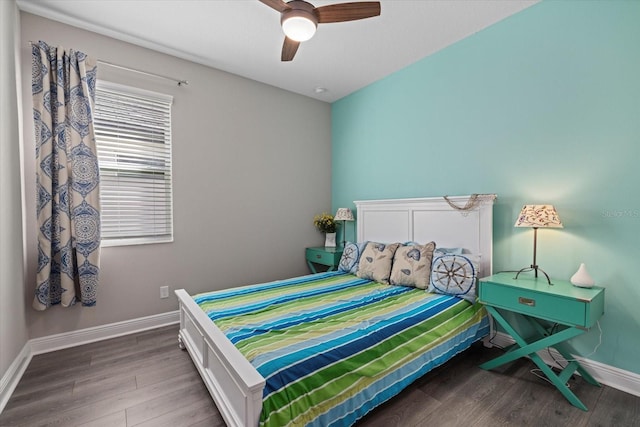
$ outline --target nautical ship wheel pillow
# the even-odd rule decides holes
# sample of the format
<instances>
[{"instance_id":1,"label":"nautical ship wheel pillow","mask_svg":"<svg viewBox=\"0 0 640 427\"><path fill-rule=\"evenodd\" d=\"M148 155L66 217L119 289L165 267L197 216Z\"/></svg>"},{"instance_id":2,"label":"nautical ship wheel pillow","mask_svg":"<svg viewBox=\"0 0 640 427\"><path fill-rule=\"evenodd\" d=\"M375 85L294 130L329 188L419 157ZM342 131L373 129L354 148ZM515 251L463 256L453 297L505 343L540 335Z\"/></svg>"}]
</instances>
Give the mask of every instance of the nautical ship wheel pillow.
<instances>
[{"instance_id":1,"label":"nautical ship wheel pillow","mask_svg":"<svg viewBox=\"0 0 640 427\"><path fill-rule=\"evenodd\" d=\"M367 242L360 243L346 242L338 267L339 271L355 274L357 272L359 260L363 250Z\"/></svg>"},{"instance_id":2,"label":"nautical ship wheel pillow","mask_svg":"<svg viewBox=\"0 0 640 427\"><path fill-rule=\"evenodd\" d=\"M459 297L474 303L476 299L476 293L477 265L469 258L463 255L451 254L445 254L440 256L435 257L432 263L429 292L449 295Z\"/></svg>"}]
</instances>

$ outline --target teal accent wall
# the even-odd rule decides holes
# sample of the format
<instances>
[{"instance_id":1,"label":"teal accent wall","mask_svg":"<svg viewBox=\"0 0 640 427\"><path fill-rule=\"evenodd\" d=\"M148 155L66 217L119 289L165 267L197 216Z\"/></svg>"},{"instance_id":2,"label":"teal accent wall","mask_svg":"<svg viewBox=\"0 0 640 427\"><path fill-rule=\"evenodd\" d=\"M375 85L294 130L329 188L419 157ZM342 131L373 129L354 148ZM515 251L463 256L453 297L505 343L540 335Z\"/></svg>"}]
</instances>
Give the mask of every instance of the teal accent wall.
<instances>
[{"instance_id":1,"label":"teal accent wall","mask_svg":"<svg viewBox=\"0 0 640 427\"><path fill-rule=\"evenodd\" d=\"M522 204L555 204L565 228L538 231L538 264L555 279L569 279L583 261L598 284L606 288L606 308L602 321L602 345L591 355L600 338L597 328L571 342L576 353L602 363L640 374L640 283L638 272L640 256L640 65L640 1L598 1L580 2L544 1L533 6L332 104L332 209L354 207L353 200L489 193L498 194L494 212L494 271L519 269L532 263L533 230L512 227ZM347 238L354 239L353 228L347 226Z\"/></svg>"}]
</instances>

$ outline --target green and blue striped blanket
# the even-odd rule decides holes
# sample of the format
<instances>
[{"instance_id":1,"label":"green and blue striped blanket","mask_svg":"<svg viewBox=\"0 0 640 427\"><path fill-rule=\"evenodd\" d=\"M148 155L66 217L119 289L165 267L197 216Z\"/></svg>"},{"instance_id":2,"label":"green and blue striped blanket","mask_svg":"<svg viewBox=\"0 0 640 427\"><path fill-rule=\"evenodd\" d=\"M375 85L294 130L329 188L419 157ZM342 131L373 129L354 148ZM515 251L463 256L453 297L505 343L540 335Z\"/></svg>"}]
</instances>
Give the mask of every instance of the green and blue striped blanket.
<instances>
[{"instance_id":1,"label":"green and blue striped blanket","mask_svg":"<svg viewBox=\"0 0 640 427\"><path fill-rule=\"evenodd\" d=\"M197 303L266 380L261 418L261 426L350 426L372 409L394 396L412 382L489 333L488 319L482 306L454 297L429 293L415 288L386 285L359 278L351 274L328 272L281 281L205 293L193 297Z\"/></svg>"}]
</instances>

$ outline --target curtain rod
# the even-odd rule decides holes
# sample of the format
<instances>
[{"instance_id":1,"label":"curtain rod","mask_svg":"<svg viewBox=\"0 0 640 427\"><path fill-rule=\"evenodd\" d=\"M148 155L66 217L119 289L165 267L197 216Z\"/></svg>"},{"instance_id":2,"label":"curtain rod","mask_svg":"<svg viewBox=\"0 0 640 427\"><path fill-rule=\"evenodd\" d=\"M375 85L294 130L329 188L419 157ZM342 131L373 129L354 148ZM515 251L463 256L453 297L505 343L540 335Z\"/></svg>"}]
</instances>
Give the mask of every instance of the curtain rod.
<instances>
[{"instance_id":1,"label":"curtain rod","mask_svg":"<svg viewBox=\"0 0 640 427\"><path fill-rule=\"evenodd\" d=\"M189 83L187 80L171 77L159 74L136 69L129 67L121 65L116 64L99 59L96 61L100 64L120 69L149 76L163 79L176 82L178 86L188 85ZM29 43L32 47L34 45L39 46L30 40Z\"/></svg>"},{"instance_id":2,"label":"curtain rod","mask_svg":"<svg viewBox=\"0 0 640 427\"><path fill-rule=\"evenodd\" d=\"M120 69L145 75L159 78L176 82L178 86L187 85L190 83L186 80L176 78L149 72L136 69L116 64L101 60L96 60L100 64L105 65Z\"/></svg>"}]
</instances>

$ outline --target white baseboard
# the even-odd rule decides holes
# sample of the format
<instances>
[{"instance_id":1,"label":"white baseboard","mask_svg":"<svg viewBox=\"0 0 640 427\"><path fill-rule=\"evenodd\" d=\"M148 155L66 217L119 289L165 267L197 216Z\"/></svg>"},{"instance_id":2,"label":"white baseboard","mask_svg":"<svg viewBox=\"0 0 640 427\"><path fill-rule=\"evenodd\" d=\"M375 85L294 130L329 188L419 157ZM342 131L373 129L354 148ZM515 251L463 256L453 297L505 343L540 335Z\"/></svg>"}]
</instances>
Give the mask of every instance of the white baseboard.
<instances>
[{"instance_id":1,"label":"white baseboard","mask_svg":"<svg viewBox=\"0 0 640 427\"><path fill-rule=\"evenodd\" d=\"M129 334L173 324L179 323L179 310L170 312L103 325L34 339L30 339L32 355L40 354L75 346L117 337Z\"/></svg>"},{"instance_id":2,"label":"white baseboard","mask_svg":"<svg viewBox=\"0 0 640 427\"><path fill-rule=\"evenodd\" d=\"M640 375L635 373L617 368L595 361L577 356L574 358L579 361L582 366L586 370L600 383L630 394L640 397ZM565 359L556 351L551 349L552 356L545 350L538 353L547 365L554 367L561 367L555 362L554 358L561 361ZM494 345L502 347L507 347L515 343L511 336L503 332L498 332L491 341Z\"/></svg>"},{"instance_id":3,"label":"white baseboard","mask_svg":"<svg viewBox=\"0 0 640 427\"><path fill-rule=\"evenodd\" d=\"M32 357L29 342L27 342L7 370L0 380L0 412L1 414L30 362Z\"/></svg>"},{"instance_id":4,"label":"white baseboard","mask_svg":"<svg viewBox=\"0 0 640 427\"><path fill-rule=\"evenodd\" d=\"M179 311L175 311L89 328L32 339L27 342L7 371L0 380L0 414L4 408L28 365L34 355L40 354L89 343L117 337L173 324L179 323Z\"/></svg>"}]
</instances>

